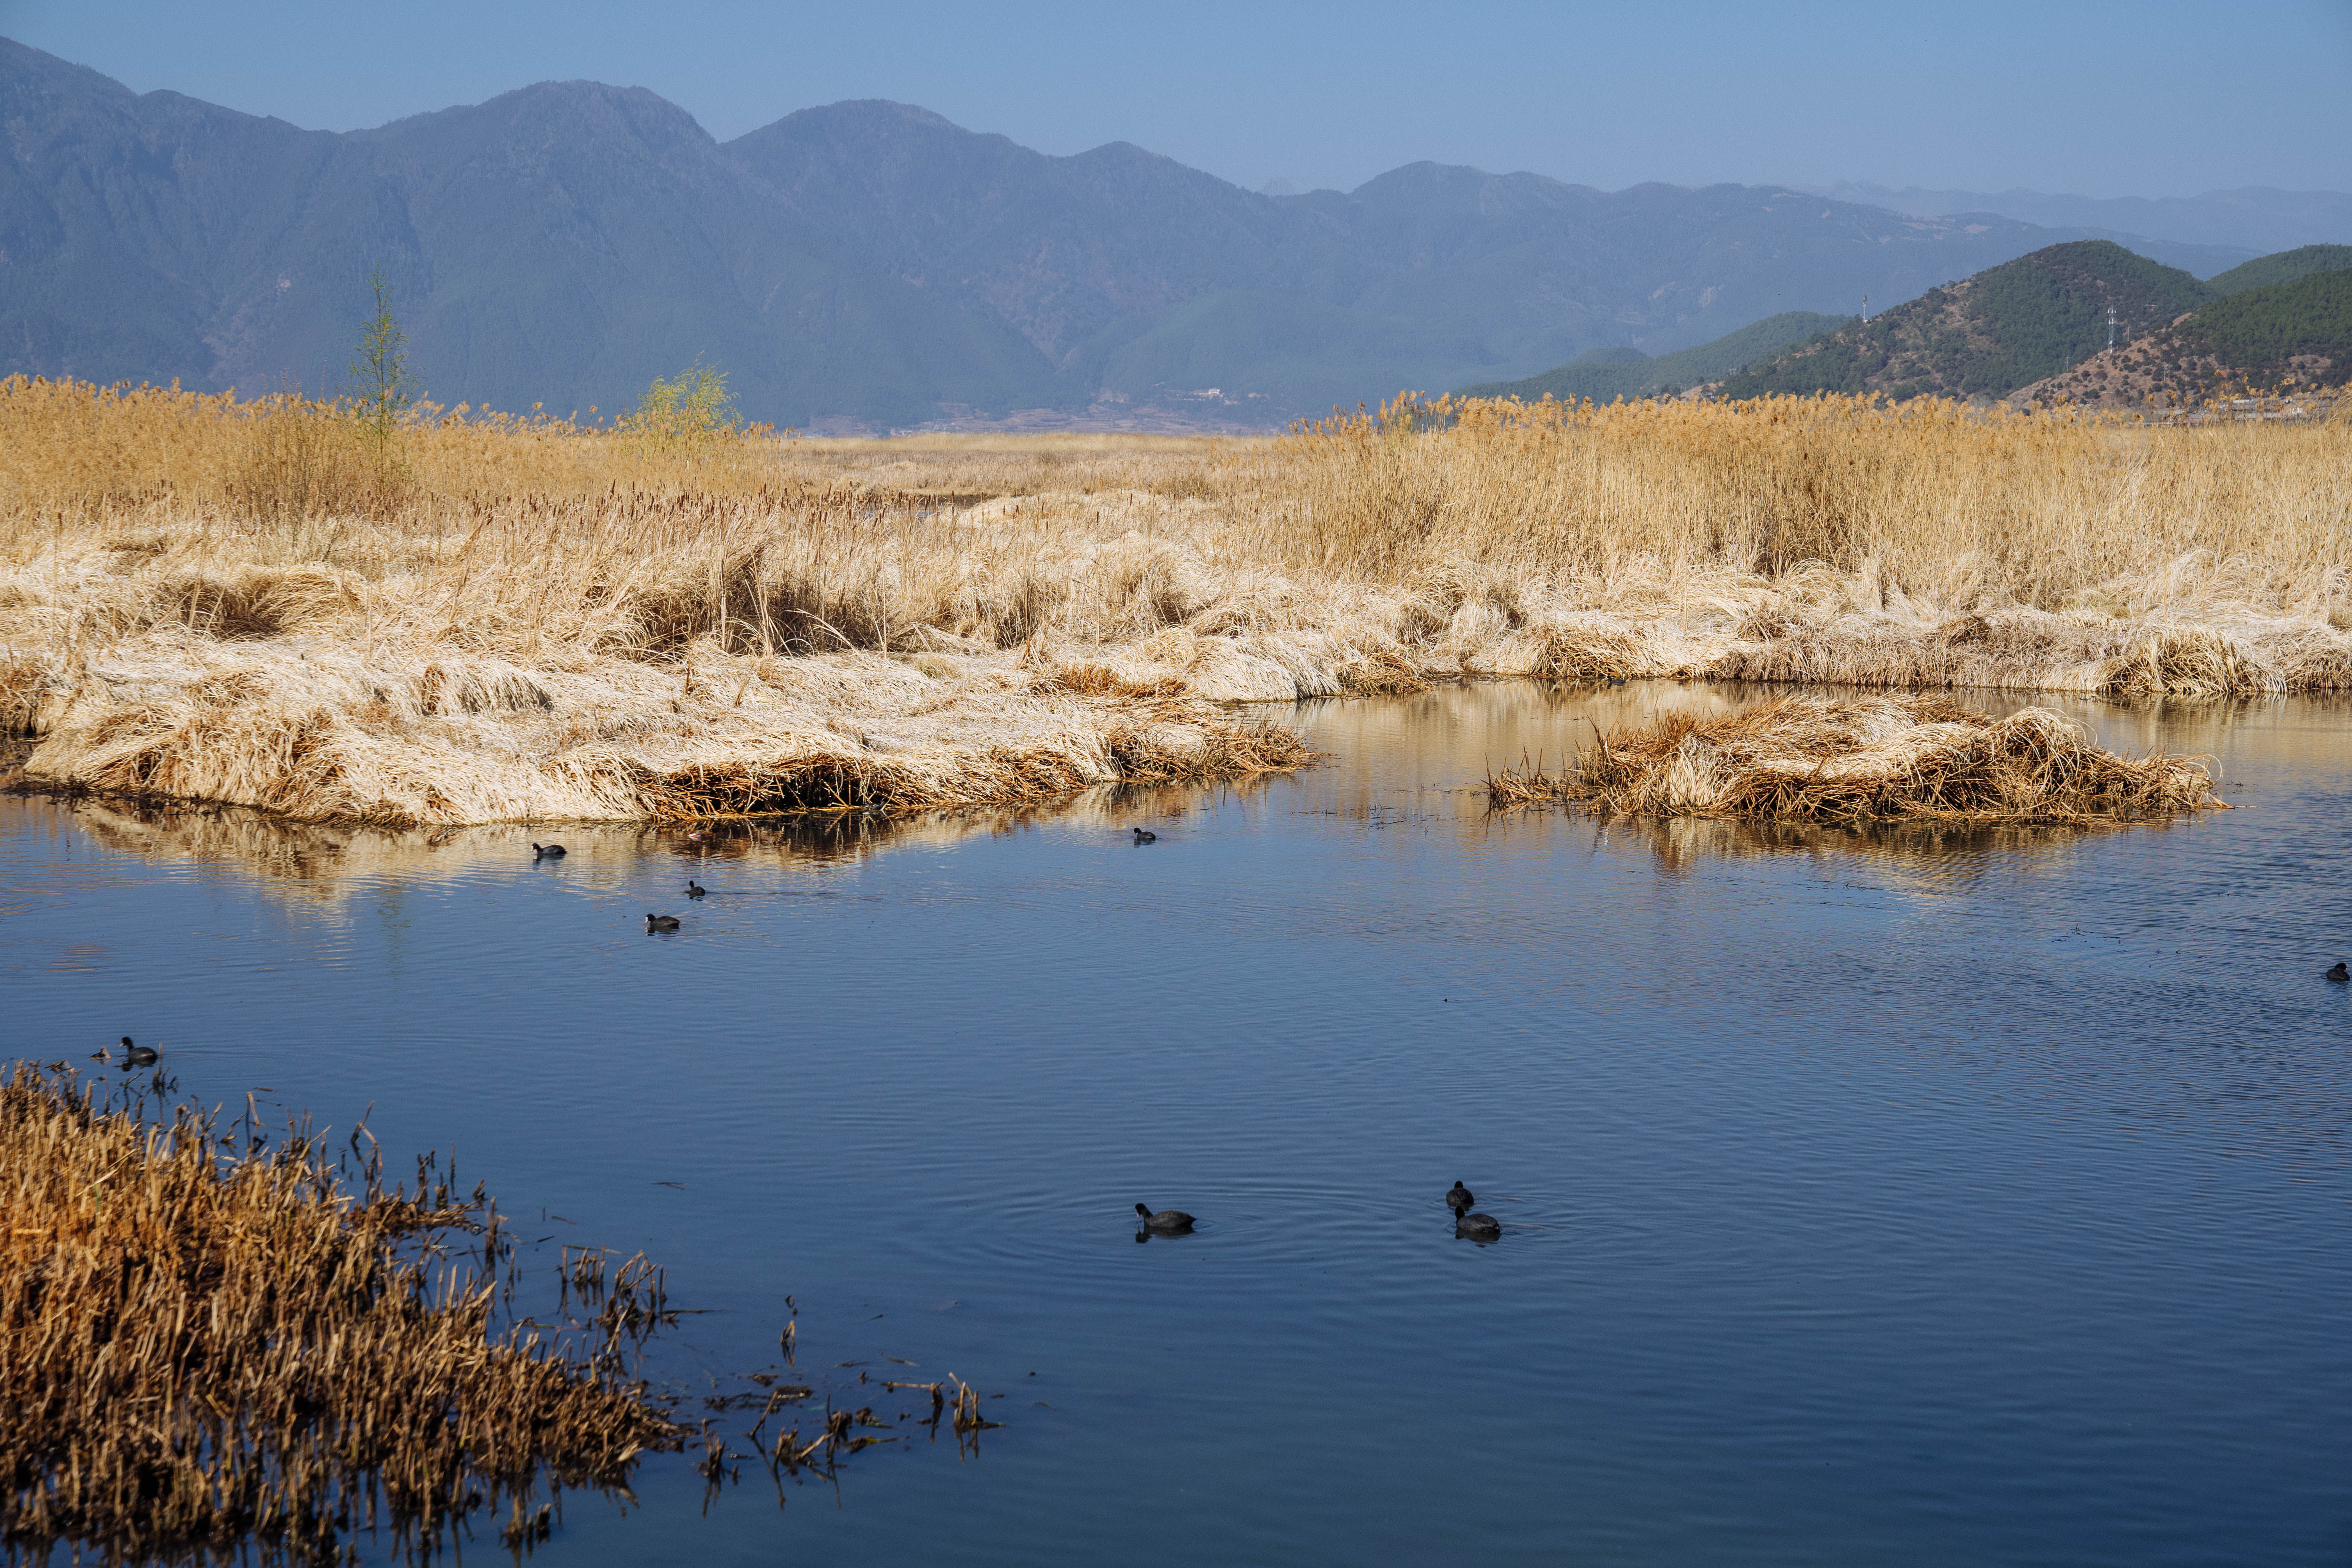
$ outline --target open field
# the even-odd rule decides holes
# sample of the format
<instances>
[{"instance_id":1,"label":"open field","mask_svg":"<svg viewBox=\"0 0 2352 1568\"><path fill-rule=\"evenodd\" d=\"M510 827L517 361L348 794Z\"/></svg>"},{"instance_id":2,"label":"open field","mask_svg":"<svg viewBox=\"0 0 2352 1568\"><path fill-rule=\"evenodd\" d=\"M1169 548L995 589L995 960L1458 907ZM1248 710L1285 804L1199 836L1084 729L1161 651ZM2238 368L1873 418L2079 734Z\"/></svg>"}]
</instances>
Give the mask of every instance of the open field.
<instances>
[{"instance_id":1,"label":"open field","mask_svg":"<svg viewBox=\"0 0 2352 1568\"><path fill-rule=\"evenodd\" d=\"M1026 802L1096 784L1241 777L1305 761L1296 738L1232 705L1499 675L1587 682L1635 676L2199 697L2352 687L2352 421L2187 428L1826 399L1582 408L1406 405L1266 441L1100 436L674 441L537 420L426 417L380 453L331 408L16 381L0 389L0 727L37 740L26 774L50 785L250 804L299 818L419 824Z\"/></svg>"}]
</instances>

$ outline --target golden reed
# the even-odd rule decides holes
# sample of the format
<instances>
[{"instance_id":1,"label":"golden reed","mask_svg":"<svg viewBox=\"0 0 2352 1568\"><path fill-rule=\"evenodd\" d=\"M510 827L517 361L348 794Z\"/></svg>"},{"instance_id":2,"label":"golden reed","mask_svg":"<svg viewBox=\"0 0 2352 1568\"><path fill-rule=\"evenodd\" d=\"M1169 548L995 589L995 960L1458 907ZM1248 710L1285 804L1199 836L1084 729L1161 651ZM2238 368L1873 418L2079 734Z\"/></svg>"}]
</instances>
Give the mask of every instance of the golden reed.
<instances>
[{"instance_id":1,"label":"golden reed","mask_svg":"<svg viewBox=\"0 0 2352 1568\"><path fill-rule=\"evenodd\" d=\"M1838 398L1593 405L1401 400L1266 439L967 437L843 442L723 433L685 443L562 420L425 410L382 465L333 405L18 380L0 386L0 726L37 742L26 771L48 786L246 803L301 818L425 823L1021 803L1097 784L1236 777L1303 761L1296 738L1228 706L1512 674L1568 681L1654 677L2209 698L2352 686L2352 423L2179 425Z\"/></svg>"}]
</instances>

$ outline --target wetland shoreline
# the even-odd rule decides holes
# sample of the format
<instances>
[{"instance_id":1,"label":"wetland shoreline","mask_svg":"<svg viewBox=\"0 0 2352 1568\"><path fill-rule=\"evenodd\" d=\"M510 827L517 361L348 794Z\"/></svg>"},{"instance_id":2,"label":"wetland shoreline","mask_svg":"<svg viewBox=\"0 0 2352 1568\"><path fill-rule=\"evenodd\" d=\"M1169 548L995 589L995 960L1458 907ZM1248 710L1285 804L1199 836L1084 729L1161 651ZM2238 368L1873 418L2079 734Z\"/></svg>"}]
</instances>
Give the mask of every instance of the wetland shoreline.
<instances>
[{"instance_id":1,"label":"wetland shoreline","mask_svg":"<svg viewBox=\"0 0 2352 1568\"><path fill-rule=\"evenodd\" d=\"M686 448L562 422L431 415L372 458L335 406L18 381L0 394L0 730L30 742L21 782L48 791L247 805L299 821L432 826L1044 804L1096 785L1215 783L1283 772L1312 760L1297 735L1249 706L1510 676L1585 687L1637 679L2096 695L2124 701L2352 689L2352 422L2201 430L1822 398L1729 405L1398 405L1264 442L1111 437L821 441L727 436Z\"/></svg>"}]
</instances>

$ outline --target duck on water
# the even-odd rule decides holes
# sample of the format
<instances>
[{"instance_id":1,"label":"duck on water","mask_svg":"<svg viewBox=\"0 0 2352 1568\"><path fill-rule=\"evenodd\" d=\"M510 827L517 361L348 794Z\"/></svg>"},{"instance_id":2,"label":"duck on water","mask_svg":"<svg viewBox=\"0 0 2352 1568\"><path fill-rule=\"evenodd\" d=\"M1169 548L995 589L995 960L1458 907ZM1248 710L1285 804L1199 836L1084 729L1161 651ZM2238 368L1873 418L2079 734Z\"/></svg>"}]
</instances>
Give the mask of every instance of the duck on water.
<instances>
[{"instance_id":1,"label":"duck on water","mask_svg":"<svg viewBox=\"0 0 2352 1568\"><path fill-rule=\"evenodd\" d=\"M125 1066L143 1066L154 1063L158 1058L158 1052L153 1048L136 1045L131 1037L125 1036L121 1038L121 1046L125 1053Z\"/></svg>"},{"instance_id":2,"label":"duck on water","mask_svg":"<svg viewBox=\"0 0 2352 1568\"><path fill-rule=\"evenodd\" d=\"M680 929L680 921L677 917L648 912L646 916L646 927L649 931L671 931Z\"/></svg>"},{"instance_id":3,"label":"duck on water","mask_svg":"<svg viewBox=\"0 0 2352 1568\"><path fill-rule=\"evenodd\" d=\"M707 895L708 890L690 879L685 889L685 896L691 900L699 900Z\"/></svg>"},{"instance_id":4,"label":"duck on water","mask_svg":"<svg viewBox=\"0 0 2352 1568\"><path fill-rule=\"evenodd\" d=\"M1196 1223L1195 1217L1185 1212L1172 1209L1154 1212L1146 1204L1137 1203L1135 1208L1140 1227L1150 1231L1163 1234L1178 1234L1190 1231Z\"/></svg>"},{"instance_id":5,"label":"duck on water","mask_svg":"<svg viewBox=\"0 0 2352 1568\"><path fill-rule=\"evenodd\" d=\"M562 844L552 844L542 846L534 842L530 845L534 852L534 860L563 858L568 852Z\"/></svg>"}]
</instances>

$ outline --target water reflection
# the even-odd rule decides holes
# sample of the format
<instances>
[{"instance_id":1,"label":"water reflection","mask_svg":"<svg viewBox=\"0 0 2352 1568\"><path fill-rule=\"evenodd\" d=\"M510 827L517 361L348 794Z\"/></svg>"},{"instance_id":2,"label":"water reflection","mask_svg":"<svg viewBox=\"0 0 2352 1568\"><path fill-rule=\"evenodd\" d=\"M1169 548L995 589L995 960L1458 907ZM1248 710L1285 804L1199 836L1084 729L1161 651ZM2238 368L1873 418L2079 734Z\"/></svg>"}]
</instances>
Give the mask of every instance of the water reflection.
<instances>
[{"instance_id":1,"label":"water reflection","mask_svg":"<svg viewBox=\"0 0 2352 1568\"><path fill-rule=\"evenodd\" d=\"M1752 856L1793 856L1822 863L1851 858L1869 863L1873 868L1937 881L1984 875L1996 857L2018 858L2046 871L2062 870L2062 866L2035 862L2033 858L2070 851L2085 833L2162 830L2167 823L2135 824L2126 827L1916 822L1879 823L1853 828L1833 824L1778 823L1692 818L1652 819L1616 817L1594 825L1595 841L1643 843L1662 870L1687 870L1706 860Z\"/></svg>"},{"instance_id":2,"label":"water reflection","mask_svg":"<svg viewBox=\"0 0 2352 1568\"><path fill-rule=\"evenodd\" d=\"M1593 690L1518 682L1470 683L1403 698L1302 702L1295 714L1322 752L1306 809L1378 829L1448 819L1464 834L1486 837L1497 825L1477 784L1488 770L1521 760L1564 759L1601 729L1656 723L1671 713L1719 716L1789 695L1789 689L1652 682ZM143 856L205 862L249 875L276 893L334 901L365 882L397 877L439 879L533 859L532 837L548 829L510 824L432 829L309 826L233 806L74 799L68 805L79 828L107 847ZM1263 795L1282 781L1263 779L1209 792L1188 786L1106 786L1058 802L887 816L876 811L660 826L572 825L563 837L586 861L669 855L692 877L697 866L731 863L822 869L856 864L895 845L942 847L973 837L1011 837L1045 824L1130 834L1140 825L1165 825L1232 797ZM1960 692L1959 699L1996 715L2039 704L2088 724L2111 749L2211 754L2259 745L2269 763L2301 770L2352 764L2352 699L2168 703L2129 708L2061 697ZM2063 849L2082 829L1895 823L1866 827L1690 821L1609 825L1649 839L1660 866L1677 869L1712 857L1781 853L1883 856L1906 861ZM587 866L551 857L537 863L550 872L595 876ZM2250 787L2223 771L2224 791Z\"/></svg>"},{"instance_id":3,"label":"water reflection","mask_svg":"<svg viewBox=\"0 0 2352 1568\"><path fill-rule=\"evenodd\" d=\"M1271 781L1263 779L1214 791L1178 786L1106 786L1064 800L1014 807L964 808L892 816L865 811L654 826L567 824L563 857L535 857L531 837L547 827L502 824L432 829L302 824L240 806L17 795L41 808L18 816L12 826L39 836L76 830L104 848L158 861L184 861L248 879L270 895L334 904L386 880L439 881L520 867L540 875L607 881L618 867L632 882L647 858L667 858L677 865L679 883L731 868L822 873L854 867L892 847L944 848L971 838L1013 837L1045 824L1126 837L1139 820L1167 824L1215 804L1265 790Z\"/></svg>"}]
</instances>

